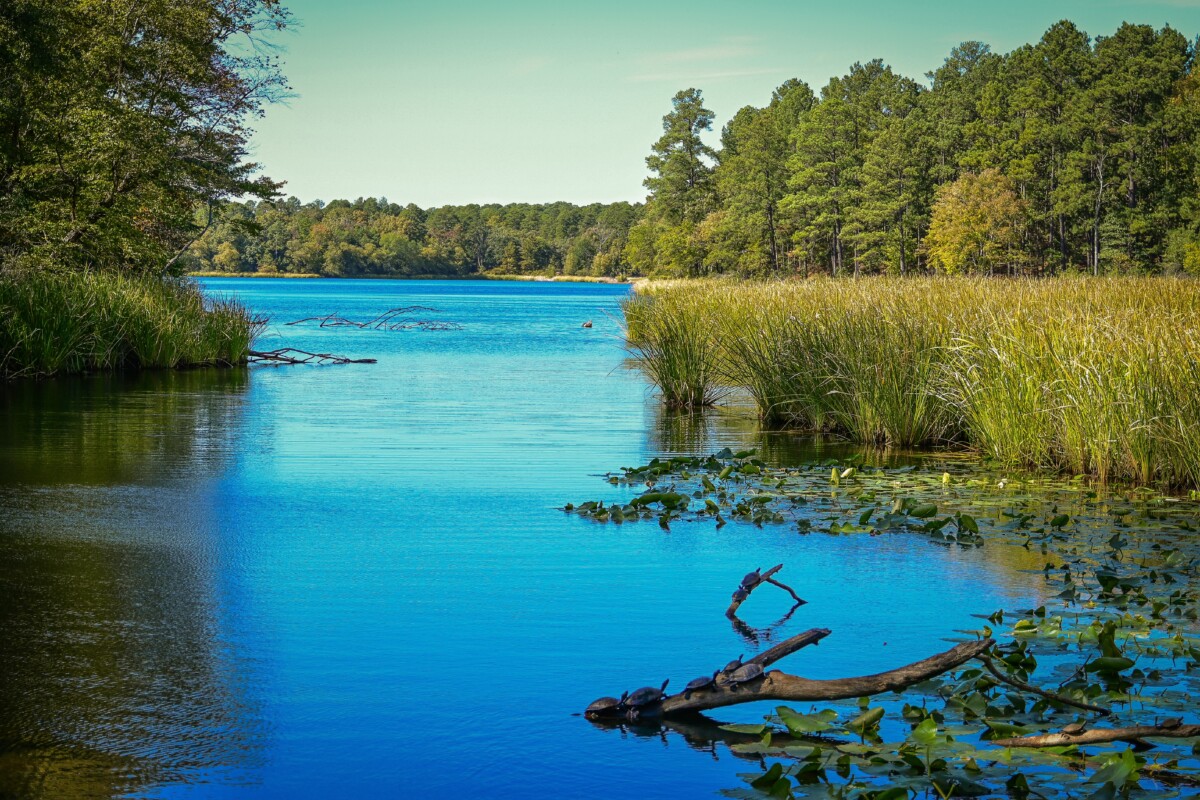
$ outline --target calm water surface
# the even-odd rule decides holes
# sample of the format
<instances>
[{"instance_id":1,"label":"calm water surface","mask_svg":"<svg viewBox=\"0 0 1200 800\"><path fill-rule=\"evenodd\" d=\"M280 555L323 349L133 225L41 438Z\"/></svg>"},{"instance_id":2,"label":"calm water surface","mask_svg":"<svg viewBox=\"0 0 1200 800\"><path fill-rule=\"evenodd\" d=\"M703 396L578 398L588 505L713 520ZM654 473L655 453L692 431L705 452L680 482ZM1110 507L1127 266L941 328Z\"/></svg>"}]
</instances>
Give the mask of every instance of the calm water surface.
<instances>
[{"instance_id":1,"label":"calm water surface","mask_svg":"<svg viewBox=\"0 0 1200 800\"><path fill-rule=\"evenodd\" d=\"M640 374L628 366L619 335L621 286L476 282L207 280L210 291L237 295L275 321L262 347L292 346L379 359L376 365L263 368L53 381L0 387L0 797L313 797L669 798L713 796L755 765L675 732L647 735L595 727L577 715L590 700L670 677L676 687L755 647L751 633L735 631L721 614L742 573L778 561L808 604L779 626L788 598L762 591L743 607L743 618L775 640L810 627L831 627L835 635L781 665L814 678L878 672L946 648L943 636L978 623L968 613L1029 603L1038 589L1013 552L989 549L963 552L914 537L800 536L790 529L676 524L668 534L653 525L599 526L555 510L566 502L620 496L597 475L660 454L757 445L781 462L813 455L802 441L760 436L752 420L728 412L697 420L665 418ZM285 326L284 321L333 312L359 319L410 304L435 307L417 316L461 323L459 331L371 331ZM722 721L755 721L764 708L724 710Z\"/></svg>"}]
</instances>

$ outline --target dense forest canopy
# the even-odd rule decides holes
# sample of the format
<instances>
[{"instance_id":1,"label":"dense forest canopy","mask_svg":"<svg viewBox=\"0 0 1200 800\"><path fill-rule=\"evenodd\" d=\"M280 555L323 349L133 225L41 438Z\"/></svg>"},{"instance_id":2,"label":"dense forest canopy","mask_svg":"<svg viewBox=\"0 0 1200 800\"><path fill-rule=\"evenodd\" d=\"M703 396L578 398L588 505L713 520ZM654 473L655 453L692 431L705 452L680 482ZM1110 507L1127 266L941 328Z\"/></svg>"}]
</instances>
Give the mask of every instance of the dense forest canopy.
<instances>
[{"instance_id":1,"label":"dense forest canopy","mask_svg":"<svg viewBox=\"0 0 1200 800\"><path fill-rule=\"evenodd\" d=\"M963 42L922 82L897 74L880 60L857 64L816 92L799 79L782 84L764 108L742 107L721 130L719 149L705 143L715 117L696 88L677 93L648 160L647 204L471 206L424 209L368 199L303 205L295 200L238 204L192 248L187 266L201 270L311 272L329 275L522 273L702 275L836 274L932 272L1025 274L1200 271L1200 82L1196 74L1197 45L1173 29L1129 24L1095 40L1066 20L1051 27L1039 41L1002 56L980 42Z\"/></svg>"},{"instance_id":2,"label":"dense forest canopy","mask_svg":"<svg viewBox=\"0 0 1200 800\"><path fill-rule=\"evenodd\" d=\"M288 94L270 38L288 25L289 16L278 0L6 0L0 3L0 266L103 269L163 273L201 232L211 212L233 197L275 197L280 185L257 174L257 166L247 160L248 124L266 104Z\"/></svg>"}]
</instances>

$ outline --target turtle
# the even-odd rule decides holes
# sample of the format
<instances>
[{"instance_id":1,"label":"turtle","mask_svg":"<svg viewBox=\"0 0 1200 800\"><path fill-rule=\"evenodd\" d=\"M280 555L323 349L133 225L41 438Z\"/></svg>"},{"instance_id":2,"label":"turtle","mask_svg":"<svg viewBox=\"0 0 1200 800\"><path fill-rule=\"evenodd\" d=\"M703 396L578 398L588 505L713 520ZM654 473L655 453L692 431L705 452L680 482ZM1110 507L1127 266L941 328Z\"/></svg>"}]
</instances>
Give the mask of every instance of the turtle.
<instances>
[{"instance_id":1,"label":"turtle","mask_svg":"<svg viewBox=\"0 0 1200 800\"><path fill-rule=\"evenodd\" d=\"M742 659L745 655L743 654L736 659L725 665L725 667L720 671L726 673L731 673L733 672L742 666Z\"/></svg>"},{"instance_id":2,"label":"turtle","mask_svg":"<svg viewBox=\"0 0 1200 800\"><path fill-rule=\"evenodd\" d=\"M762 581L761 572L761 568L759 568L754 571L745 575L740 584L743 589L750 590L754 588Z\"/></svg>"},{"instance_id":3,"label":"turtle","mask_svg":"<svg viewBox=\"0 0 1200 800\"><path fill-rule=\"evenodd\" d=\"M1163 719L1158 725L1158 727L1168 730L1172 730L1181 727L1183 723L1183 719L1178 717Z\"/></svg>"},{"instance_id":4,"label":"turtle","mask_svg":"<svg viewBox=\"0 0 1200 800\"><path fill-rule=\"evenodd\" d=\"M699 691L710 688L715 685L717 677L721 671L717 670L710 676L701 676L692 680L685 686L684 695L685 699L689 698L691 692L695 691Z\"/></svg>"},{"instance_id":5,"label":"turtle","mask_svg":"<svg viewBox=\"0 0 1200 800\"><path fill-rule=\"evenodd\" d=\"M642 687L629 694L625 701L630 719L635 719L641 716L642 710L661 702L665 695L665 690L669 682L669 678L662 683L661 688L647 687Z\"/></svg>"},{"instance_id":6,"label":"turtle","mask_svg":"<svg viewBox=\"0 0 1200 800\"><path fill-rule=\"evenodd\" d=\"M726 684L734 688L740 684L748 683L762 677L764 673L762 666L759 664L751 662L743 665L728 675L725 680Z\"/></svg>"},{"instance_id":7,"label":"turtle","mask_svg":"<svg viewBox=\"0 0 1200 800\"><path fill-rule=\"evenodd\" d=\"M1070 736L1074 736L1083 733L1086 727L1085 723L1080 722L1077 722L1067 725L1062 728L1062 733Z\"/></svg>"},{"instance_id":8,"label":"turtle","mask_svg":"<svg viewBox=\"0 0 1200 800\"><path fill-rule=\"evenodd\" d=\"M585 711L585 717L592 719L608 716L614 716L618 714L624 705L629 692L624 692L620 698L606 697L601 697L590 704Z\"/></svg>"},{"instance_id":9,"label":"turtle","mask_svg":"<svg viewBox=\"0 0 1200 800\"><path fill-rule=\"evenodd\" d=\"M739 586L732 595L732 601L739 603L748 599L749 593L743 586Z\"/></svg>"}]
</instances>

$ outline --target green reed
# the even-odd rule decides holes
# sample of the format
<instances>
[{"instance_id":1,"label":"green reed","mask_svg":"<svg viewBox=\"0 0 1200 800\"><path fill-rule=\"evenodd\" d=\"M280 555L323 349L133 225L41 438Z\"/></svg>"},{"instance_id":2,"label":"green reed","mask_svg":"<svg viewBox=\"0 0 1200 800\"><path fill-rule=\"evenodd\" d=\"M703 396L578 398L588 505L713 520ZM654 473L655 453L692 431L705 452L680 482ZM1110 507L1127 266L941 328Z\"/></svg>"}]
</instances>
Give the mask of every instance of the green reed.
<instances>
[{"instance_id":1,"label":"green reed","mask_svg":"<svg viewBox=\"0 0 1200 800\"><path fill-rule=\"evenodd\" d=\"M0 271L0 377L37 376L128 368L178 368L205 365L243 364L251 344L255 327L248 310L234 300L208 300L193 282L116 274L45 271Z\"/></svg>"},{"instance_id":2,"label":"green reed","mask_svg":"<svg viewBox=\"0 0 1200 800\"><path fill-rule=\"evenodd\" d=\"M1200 282L1155 278L1004 280L962 278L874 279L743 283L716 281L648 283L626 307L631 348L669 403L686 406L686 398L711 400L724 388L746 389L767 422L899 447L962 443L1004 464L1093 475L1099 479L1200 486Z\"/></svg>"}]
</instances>

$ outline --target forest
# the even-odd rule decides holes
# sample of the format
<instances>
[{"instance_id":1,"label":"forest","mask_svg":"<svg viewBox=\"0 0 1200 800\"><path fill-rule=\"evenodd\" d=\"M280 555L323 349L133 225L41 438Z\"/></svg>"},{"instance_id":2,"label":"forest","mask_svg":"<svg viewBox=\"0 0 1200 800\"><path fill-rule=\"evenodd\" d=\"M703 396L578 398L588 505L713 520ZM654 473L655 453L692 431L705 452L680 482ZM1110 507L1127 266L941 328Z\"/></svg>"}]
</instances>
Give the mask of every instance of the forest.
<instances>
[{"instance_id":1,"label":"forest","mask_svg":"<svg viewBox=\"0 0 1200 800\"><path fill-rule=\"evenodd\" d=\"M923 82L897 73L879 59L855 65L817 91L797 78L781 84L765 107L745 106L722 128L718 147L708 145L715 118L697 88L677 92L647 162L646 204L453 206L424 210L373 199L302 204L294 198L232 204L190 250L185 262L190 271L256 271L334 275L392 275L513 273L664 276L906 273L989 274L1200 274L1200 87L1196 73L1197 45L1175 29L1125 24L1111 35L1092 38L1069 21L1055 23L1039 41L1000 55L981 42L963 42Z\"/></svg>"}]
</instances>

